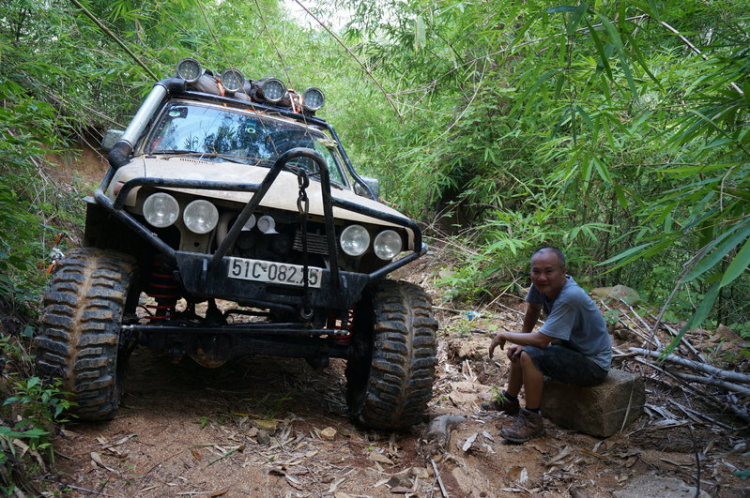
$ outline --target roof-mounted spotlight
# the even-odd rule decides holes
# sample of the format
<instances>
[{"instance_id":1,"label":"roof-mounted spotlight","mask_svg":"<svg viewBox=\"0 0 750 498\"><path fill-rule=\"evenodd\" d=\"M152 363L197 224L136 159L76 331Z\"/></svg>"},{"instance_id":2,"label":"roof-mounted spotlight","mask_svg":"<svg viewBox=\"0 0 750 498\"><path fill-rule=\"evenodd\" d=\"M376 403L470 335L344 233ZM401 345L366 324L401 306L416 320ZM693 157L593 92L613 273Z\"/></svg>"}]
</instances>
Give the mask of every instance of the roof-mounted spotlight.
<instances>
[{"instance_id":1,"label":"roof-mounted spotlight","mask_svg":"<svg viewBox=\"0 0 750 498\"><path fill-rule=\"evenodd\" d=\"M257 82L261 89L265 100L271 103L278 103L283 99L287 92L287 90L283 83L278 78L263 78L257 81Z\"/></svg>"},{"instance_id":2,"label":"roof-mounted spotlight","mask_svg":"<svg viewBox=\"0 0 750 498\"><path fill-rule=\"evenodd\" d=\"M177 77L184 79L188 83L194 83L203 75L204 71L196 59L192 58L184 58L177 63L176 70Z\"/></svg>"},{"instance_id":3,"label":"roof-mounted spotlight","mask_svg":"<svg viewBox=\"0 0 750 498\"><path fill-rule=\"evenodd\" d=\"M241 72L236 69L231 68L224 71L221 75L221 81L222 85L226 91L233 93L237 92L243 89L245 79Z\"/></svg>"},{"instance_id":4,"label":"roof-mounted spotlight","mask_svg":"<svg viewBox=\"0 0 750 498\"><path fill-rule=\"evenodd\" d=\"M323 107L325 102L325 98L323 92L319 88L313 87L309 87L303 94L303 104L305 109L309 111L316 111Z\"/></svg>"}]
</instances>

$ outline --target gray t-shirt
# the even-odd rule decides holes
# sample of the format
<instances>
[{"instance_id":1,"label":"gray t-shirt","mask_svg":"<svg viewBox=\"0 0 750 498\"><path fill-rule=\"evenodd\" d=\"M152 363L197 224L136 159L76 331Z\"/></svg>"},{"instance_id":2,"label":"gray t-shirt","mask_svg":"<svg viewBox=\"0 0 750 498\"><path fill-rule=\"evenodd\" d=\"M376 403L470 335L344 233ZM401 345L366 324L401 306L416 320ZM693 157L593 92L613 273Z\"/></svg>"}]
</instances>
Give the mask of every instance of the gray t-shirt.
<instances>
[{"instance_id":1,"label":"gray t-shirt","mask_svg":"<svg viewBox=\"0 0 750 498\"><path fill-rule=\"evenodd\" d=\"M556 299L550 300L532 285L526 297L526 302L543 306L544 313L547 317L539 332L555 339L561 340L563 345L579 352L588 357L598 365L605 370L610 370L612 353L610 339L603 316L594 302L582 288L568 274L566 283Z\"/></svg>"}]
</instances>

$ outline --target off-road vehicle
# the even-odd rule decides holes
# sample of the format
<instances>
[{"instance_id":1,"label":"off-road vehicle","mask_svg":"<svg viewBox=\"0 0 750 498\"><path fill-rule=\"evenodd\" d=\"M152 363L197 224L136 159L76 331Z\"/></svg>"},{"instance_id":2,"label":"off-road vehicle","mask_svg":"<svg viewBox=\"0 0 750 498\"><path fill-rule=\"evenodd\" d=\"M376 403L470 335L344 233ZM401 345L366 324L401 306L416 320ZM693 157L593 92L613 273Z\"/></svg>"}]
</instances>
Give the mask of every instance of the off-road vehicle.
<instances>
[{"instance_id":1,"label":"off-road vehicle","mask_svg":"<svg viewBox=\"0 0 750 498\"><path fill-rule=\"evenodd\" d=\"M431 396L436 360L436 328L429 298L419 286L386 278L425 253L418 224L378 201L377 181L358 176L332 127L314 114L324 104L324 94L314 86L300 95L275 78L246 79L236 68L213 74L190 57L179 62L175 76L157 82L124 132L108 131L103 142L111 165L96 192L86 199L87 209L83 247L69 252L57 265L44 298L43 326L35 342L38 370L61 379L78 404L73 413L83 420L110 420L118 408L128 356L137 345L165 350L175 361L185 356L206 367L218 367L233 357L253 355L304 358L317 367L325 367L331 358L346 359L347 401L353 419L368 428L402 430L418 422Z\"/></svg>"}]
</instances>

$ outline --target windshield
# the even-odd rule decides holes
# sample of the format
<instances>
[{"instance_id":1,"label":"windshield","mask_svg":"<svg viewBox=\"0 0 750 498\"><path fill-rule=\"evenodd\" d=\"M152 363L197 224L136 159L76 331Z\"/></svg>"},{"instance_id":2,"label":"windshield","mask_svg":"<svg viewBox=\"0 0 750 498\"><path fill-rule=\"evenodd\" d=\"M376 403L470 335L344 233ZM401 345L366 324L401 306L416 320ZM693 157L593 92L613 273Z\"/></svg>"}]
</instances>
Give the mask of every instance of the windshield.
<instances>
[{"instance_id":1,"label":"windshield","mask_svg":"<svg viewBox=\"0 0 750 498\"><path fill-rule=\"evenodd\" d=\"M335 141L323 132L293 121L263 116L256 113L241 112L227 108L219 108L181 103L170 103L167 107L150 140L146 152L152 154L194 154L206 159L269 166L283 153L295 147L302 147L317 150L326 161L332 182L345 185L342 173L336 160ZM300 167L314 175L318 173L317 163L307 158L297 158L286 165Z\"/></svg>"}]
</instances>

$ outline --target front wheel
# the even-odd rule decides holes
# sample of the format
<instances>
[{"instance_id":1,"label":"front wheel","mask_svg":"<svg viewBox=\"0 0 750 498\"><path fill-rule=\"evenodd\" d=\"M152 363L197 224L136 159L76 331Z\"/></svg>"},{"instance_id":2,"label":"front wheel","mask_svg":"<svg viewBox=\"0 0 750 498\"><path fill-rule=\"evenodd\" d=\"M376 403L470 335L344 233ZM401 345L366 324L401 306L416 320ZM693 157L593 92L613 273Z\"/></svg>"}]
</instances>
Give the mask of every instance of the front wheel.
<instances>
[{"instance_id":1,"label":"front wheel","mask_svg":"<svg viewBox=\"0 0 750 498\"><path fill-rule=\"evenodd\" d=\"M437 322L433 317L430 300L421 287L410 283L397 281L382 281L367 293L355 310L352 353L348 361L346 370L347 386L347 401L353 420L363 426L383 430L404 430L419 422L428 402L432 396L432 389L435 373L437 343L436 338Z\"/></svg>"},{"instance_id":2,"label":"front wheel","mask_svg":"<svg viewBox=\"0 0 750 498\"><path fill-rule=\"evenodd\" d=\"M72 251L59 265L51 279L49 290L45 293L41 333L35 338L36 366L40 374L62 380L62 390L71 393L76 405L69 411L83 420L108 420L114 416L120 401L128 351L121 339L121 326L129 295L132 297L135 263L129 256L112 251L85 248Z\"/></svg>"}]
</instances>

